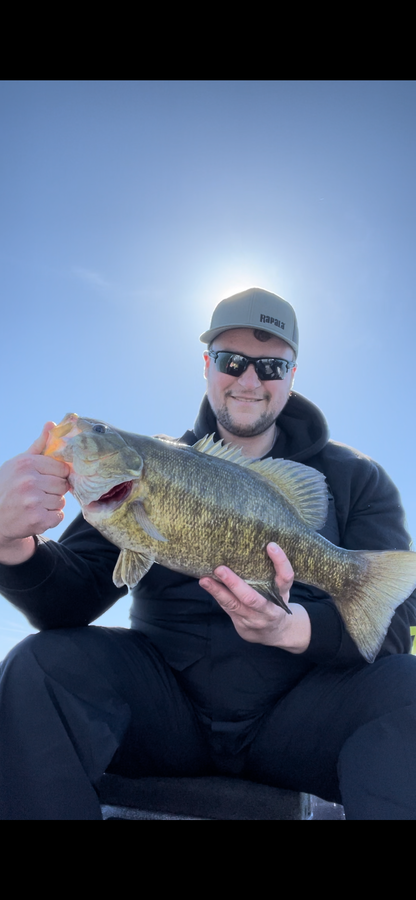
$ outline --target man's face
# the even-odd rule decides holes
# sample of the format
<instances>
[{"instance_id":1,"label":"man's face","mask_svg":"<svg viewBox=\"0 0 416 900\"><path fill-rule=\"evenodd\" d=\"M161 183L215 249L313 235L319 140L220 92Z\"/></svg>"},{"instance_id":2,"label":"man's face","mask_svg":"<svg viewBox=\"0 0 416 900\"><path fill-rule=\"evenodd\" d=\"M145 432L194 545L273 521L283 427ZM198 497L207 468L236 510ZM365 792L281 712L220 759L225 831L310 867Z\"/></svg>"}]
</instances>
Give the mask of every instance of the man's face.
<instances>
[{"instance_id":1,"label":"man's face","mask_svg":"<svg viewBox=\"0 0 416 900\"><path fill-rule=\"evenodd\" d=\"M252 364L239 378L218 372L214 362L205 351L205 376L207 380L207 393L209 401L219 423L231 434L248 437L264 433L273 423L283 409L288 399L294 376L295 369L290 370L283 380L260 381ZM276 337L264 342L258 340L251 329L240 328L223 332L213 342L211 349L232 351L251 357L276 357L292 361L294 357L293 349L285 342Z\"/></svg>"}]
</instances>

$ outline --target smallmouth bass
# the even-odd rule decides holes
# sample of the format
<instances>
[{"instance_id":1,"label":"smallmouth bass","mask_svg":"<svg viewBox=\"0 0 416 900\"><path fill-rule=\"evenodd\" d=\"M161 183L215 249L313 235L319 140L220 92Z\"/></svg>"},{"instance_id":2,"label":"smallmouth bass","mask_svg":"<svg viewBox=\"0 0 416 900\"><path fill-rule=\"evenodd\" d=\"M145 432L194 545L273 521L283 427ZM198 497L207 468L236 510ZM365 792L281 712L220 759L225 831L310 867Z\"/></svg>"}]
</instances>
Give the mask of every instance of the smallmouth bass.
<instances>
[{"instance_id":1,"label":"smallmouth bass","mask_svg":"<svg viewBox=\"0 0 416 900\"><path fill-rule=\"evenodd\" d=\"M64 461L71 467L70 490L79 502L85 519L121 550L112 578L117 586L137 584L155 562L199 579L223 563L264 595L290 612L280 597L274 583L275 571L265 549L270 540L279 544L292 564L296 581L320 588L331 596L362 656L371 663L380 649L395 610L416 588L416 554L409 551L361 551L339 548L316 532L325 524L327 512L327 491L325 477L314 469L292 461L280 459L252 460L208 436L190 447L167 440L122 432L103 422L68 414L50 433L44 454Z\"/></svg>"}]
</instances>

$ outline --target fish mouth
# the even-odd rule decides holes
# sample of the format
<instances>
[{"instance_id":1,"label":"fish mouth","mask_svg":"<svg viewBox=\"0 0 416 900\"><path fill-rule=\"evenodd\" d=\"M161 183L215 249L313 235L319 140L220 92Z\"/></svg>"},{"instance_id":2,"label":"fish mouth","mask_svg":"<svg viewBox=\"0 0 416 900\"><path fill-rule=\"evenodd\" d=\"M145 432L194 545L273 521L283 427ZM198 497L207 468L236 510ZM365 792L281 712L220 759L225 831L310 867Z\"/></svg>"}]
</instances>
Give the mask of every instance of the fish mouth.
<instances>
[{"instance_id":1,"label":"fish mouth","mask_svg":"<svg viewBox=\"0 0 416 900\"><path fill-rule=\"evenodd\" d=\"M74 414L68 414L60 424L53 427L49 433L45 449L43 451L43 455L53 457L65 449L69 439L74 437L81 433L81 429L77 425L76 420L78 417Z\"/></svg>"},{"instance_id":2,"label":"fish mouth","mask_svg":"<svg viewBox=\"0 0 416 900\"><path fill-rule=\"evenodd\" d=\"M130 495L133 487L133 480L117 484L99 498L99 499L88 504L86 508L91 512L96 511L104 506L115 509L121 505Z\"/></svg>"},{"instance_id":3,"label":"fish mouth","mask_svg":"<svg viewBox=\"0 0 416 900\"><path fill-rule=\"evenodd\" d=\"M111 489L100 497L97 502L101 503L105 503L109 501L115 501L120 502L126 498L130 494L133 485L133 481L127 481L120 484L116 485Z\"/></svg>"}]
</instances>

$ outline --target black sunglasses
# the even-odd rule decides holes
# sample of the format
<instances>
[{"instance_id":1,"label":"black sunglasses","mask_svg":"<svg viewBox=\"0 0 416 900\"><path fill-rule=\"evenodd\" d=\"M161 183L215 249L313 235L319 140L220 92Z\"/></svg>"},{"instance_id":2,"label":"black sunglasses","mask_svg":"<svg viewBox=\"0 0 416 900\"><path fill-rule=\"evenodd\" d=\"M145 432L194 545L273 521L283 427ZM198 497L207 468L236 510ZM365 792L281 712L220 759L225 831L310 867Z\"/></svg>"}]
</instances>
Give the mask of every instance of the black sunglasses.
<instances>
[{"instance_id":1,"label":"black sunglasses","mask_svg":"<svg viewBox=\"0 0 416 900\"><path fill-rule=\"evenodd\" d=\"M256 374L261 381L274 380L283 380L290 369L296 367L296 362L292 362L279 358L253 358L229 351L218 351L210 350L207 355L214 360L216 368L221 373L237 377L241 376L246 370L251 363L254 366Z\"/></svg>"}]
</instances>

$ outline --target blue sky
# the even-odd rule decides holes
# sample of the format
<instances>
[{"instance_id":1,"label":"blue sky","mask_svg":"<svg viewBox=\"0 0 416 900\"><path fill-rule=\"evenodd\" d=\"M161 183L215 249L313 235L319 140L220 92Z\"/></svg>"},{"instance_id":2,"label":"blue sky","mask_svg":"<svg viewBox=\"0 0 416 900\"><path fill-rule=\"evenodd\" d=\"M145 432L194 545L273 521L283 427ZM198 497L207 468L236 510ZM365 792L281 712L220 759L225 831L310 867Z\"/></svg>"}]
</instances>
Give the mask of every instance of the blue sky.
<instances>
[{"instance_id":1,"label":"blue sky","mask_svg":"<svg viewBox=\"0 0 416 900\"><path fill-rule=\"evenodd\" d=\"M0 463L27 448L48 418L58 421L69 411L106 420L127 431L178 435L192 425L204 390L200 333L208 327L212 309L220 298L256 284L280 294L296 307L300 329L299 367L294 386L324 410L333 438L354 446L381 462L400 489L412 536L416 538L416 492L414 470L416 171L416 82L393 81L226 81L80 81L0 82L0 154L1 404ZM32 628L14 608L0 597L0 657ZM128 624L128 599L117 604L102 620L111 624ZM79 511L69 497L66 523Z\"/></svg>"}]
</instances>

